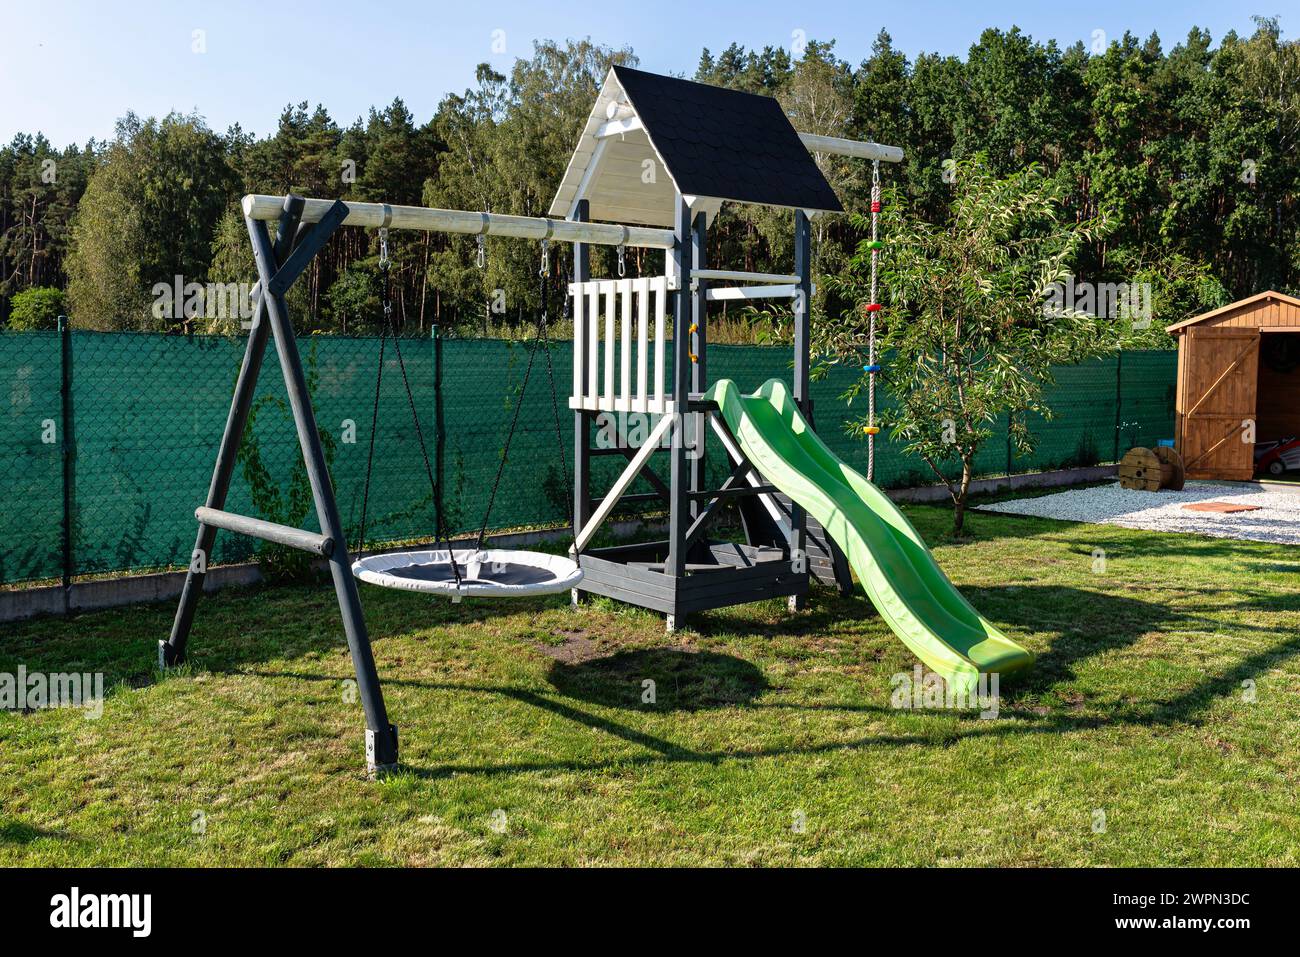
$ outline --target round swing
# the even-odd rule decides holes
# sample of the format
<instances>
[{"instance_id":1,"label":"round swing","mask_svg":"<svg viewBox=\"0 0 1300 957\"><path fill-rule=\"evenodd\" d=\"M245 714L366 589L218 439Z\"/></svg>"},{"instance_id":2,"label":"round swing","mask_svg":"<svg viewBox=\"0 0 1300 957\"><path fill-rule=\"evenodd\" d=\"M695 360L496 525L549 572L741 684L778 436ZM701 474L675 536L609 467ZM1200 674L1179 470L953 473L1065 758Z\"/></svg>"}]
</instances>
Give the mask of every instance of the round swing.
<instances>
[{"instance_id":1,"label":"round swing","mask_svg":"<svg viewBox=\"0 0 1300 957\"><path fill-rule=\"evenodd\" d=\"M549 350L547 301L549 262L547 240L543 240L540 276L541 312L519 393L479 532L474 547L454 549L444 535L441 497L435 481L400 348L400 338L394 333L393 343L435 507L434 549L394 551L365 556L365 531L386 340L392 317L387 228L380 228L380 265L385 284L378 370L363 499L358 557L351 566L357 579L379 586L446 596L457 602L464 597L518 597L568 592L582 580L583 572L575 561L567 557L538 552L484 547L491 512L505 467L539 345L546 359L562 474L567 475L554 374Z\"/></svg>"},{"instance_id":2,"label":"round swing","mask_svg":"<svg viewBox=\"0 0 1300 957\"><path fill-rule=\"evenodd\" d=\"M378 554L353 562L353 572L359 579L381 586L414 591L449 594L454 599L461 597L519 597L568 591L582 580L582 571L573 561L563 556L527 551L500 549L457 549L451 553L455 559L454 570L446 548Z\"/></svg>"}]
</instances>

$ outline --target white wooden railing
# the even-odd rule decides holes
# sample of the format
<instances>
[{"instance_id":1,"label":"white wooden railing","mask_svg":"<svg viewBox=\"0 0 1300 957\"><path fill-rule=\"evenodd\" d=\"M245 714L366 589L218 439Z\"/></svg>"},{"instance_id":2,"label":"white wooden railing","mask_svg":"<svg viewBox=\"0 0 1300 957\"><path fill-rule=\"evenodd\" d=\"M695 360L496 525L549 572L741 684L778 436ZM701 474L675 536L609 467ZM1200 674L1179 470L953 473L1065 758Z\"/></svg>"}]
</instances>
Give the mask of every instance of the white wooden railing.
<instances>
[{"instance_id":1,"label":"white wooden railing","mask_svg":"<svg viewBox=\"0 0 1300 957\"><path fill-rule=\"evenodd\" d=\"M667 276L633 278L602 279L570 284L569 291L573 298L574 342L573 392L569 402L571 408L618 412L671 413L675 406L666 386L667 325L671 320ZM582 375L585 356L586 376Z\"/></svg>"}]
</instances>

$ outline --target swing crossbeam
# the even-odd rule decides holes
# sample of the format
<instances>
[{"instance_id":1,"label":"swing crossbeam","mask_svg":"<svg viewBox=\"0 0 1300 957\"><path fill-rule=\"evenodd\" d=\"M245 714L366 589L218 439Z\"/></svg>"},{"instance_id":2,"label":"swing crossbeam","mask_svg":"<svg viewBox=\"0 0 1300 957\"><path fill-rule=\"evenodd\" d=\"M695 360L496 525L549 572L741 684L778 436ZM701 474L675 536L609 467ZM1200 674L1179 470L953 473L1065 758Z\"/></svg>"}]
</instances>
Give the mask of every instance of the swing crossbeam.
<instances>
[{"instance_id":1,"label":"swing crossbeam","mask_svg":"<svg viewBox=\"0 0 1300 957\"><path fill-rule=\"evenodd\" d=\"M672 250L675 239L673 230L492 213L349 201L343 204L347 212L340 225L518 238L535 240ZM249 194L242 199L242 208L247 219L258 221L278 220L284 203L284 196ZM304 200L302 223L314 223L323 219L337 203L333 200L308 198Z\"/></svg>"}]
</instances>

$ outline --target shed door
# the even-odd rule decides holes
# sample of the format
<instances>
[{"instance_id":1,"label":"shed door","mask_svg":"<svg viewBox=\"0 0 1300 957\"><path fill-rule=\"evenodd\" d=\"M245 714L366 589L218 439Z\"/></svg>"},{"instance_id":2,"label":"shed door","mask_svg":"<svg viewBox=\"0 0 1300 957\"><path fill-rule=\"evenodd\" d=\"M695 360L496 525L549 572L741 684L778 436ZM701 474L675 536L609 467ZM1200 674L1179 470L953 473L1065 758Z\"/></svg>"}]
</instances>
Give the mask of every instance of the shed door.
<instances>
[{"instance_id":1,"label":"shed door","mask_svg":"<svg viewBox=\"0 0 1300 957\"><path fill-rule=\"evenodd\" d=\"M1260 332L1252 329L1190 327L1184 335L1184 379L1179 402L1179 446L1189 478L1251 479L1254 473L1253 453Z\"/></svg>"}]
</instances>

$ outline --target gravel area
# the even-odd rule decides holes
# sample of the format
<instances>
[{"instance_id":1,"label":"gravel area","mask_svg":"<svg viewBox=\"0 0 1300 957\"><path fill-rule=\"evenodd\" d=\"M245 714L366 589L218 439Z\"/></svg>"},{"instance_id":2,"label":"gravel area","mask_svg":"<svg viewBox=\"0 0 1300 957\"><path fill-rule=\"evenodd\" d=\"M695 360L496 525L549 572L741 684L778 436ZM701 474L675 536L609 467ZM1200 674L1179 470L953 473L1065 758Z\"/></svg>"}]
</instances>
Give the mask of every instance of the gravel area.
<instances>
[{"instance_id":1,"label":"gravel area","mask_svg":"<svg viewBox=\"0 0 1300 957\"><path fill-rule=\"evenodd\" d=\"M1296 492L1262 488L1258 485L1189 482L1183 491L1163 490L1155 493L1122 489L1119 484L1072 490L1035 498L1020 499L979 506L980 510L1170 532L1185 532L1225 538L1281 543L1300 544L1300 489ZM1227 515L1183 509L1184 504L1211 501L1258 506L1258 510Z\"/></svg>"}]
</instances>

